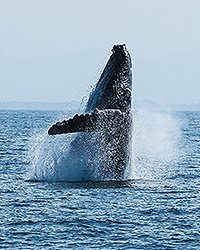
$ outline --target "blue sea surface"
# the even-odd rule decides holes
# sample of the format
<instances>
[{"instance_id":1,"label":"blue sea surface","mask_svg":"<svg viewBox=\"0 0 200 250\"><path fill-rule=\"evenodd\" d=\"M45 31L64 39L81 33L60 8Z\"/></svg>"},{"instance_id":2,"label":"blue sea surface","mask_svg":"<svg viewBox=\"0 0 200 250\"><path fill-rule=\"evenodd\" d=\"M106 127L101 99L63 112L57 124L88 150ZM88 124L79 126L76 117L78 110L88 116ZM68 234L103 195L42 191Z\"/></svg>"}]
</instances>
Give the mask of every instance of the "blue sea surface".
<instances>
[{"instance_id":1,"label":"blue sea surface","mask_svg":"<svg viewBox=\"0 0 200 250\"><path fill-rule=\"evenodd\" d=\"M144 155L138 159L140 166L143 162L143 168L138 167L137 171L145 168L155 175L154 178L147 178L138 173L140 177L125 181L93 181L81 182L27 181L27 176L33 166L29 155L30 151L34 154L34 150L31 151L33 137L38 134L45 133L50 125L65 114L61 112L49 111L24 111L0 110L0 117L0 231L0 249L189 249L200 249L200 112L178 112L172 115L180 122L180 137L177 143L179 154L175 161L164 161L163 173L153 160L154 165L150 168L145 165ZM165 137L166 147L171 146ZM49 154L43 150L43 157ZM166 126L171 127L169 122ZM156 135L161 137L160 132Z\"/></svg>"}]
</instances>

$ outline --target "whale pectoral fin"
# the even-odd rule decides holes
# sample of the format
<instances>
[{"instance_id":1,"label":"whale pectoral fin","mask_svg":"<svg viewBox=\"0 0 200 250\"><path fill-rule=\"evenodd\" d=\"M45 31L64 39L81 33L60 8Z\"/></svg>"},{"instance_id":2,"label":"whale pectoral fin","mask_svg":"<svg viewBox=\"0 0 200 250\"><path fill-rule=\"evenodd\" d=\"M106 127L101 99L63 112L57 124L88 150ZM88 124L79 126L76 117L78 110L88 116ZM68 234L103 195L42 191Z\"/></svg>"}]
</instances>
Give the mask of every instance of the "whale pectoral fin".
<instances>
[{"instance_id":1,"label":"whale pectoral fin","mask_svg":"<svg viewBox=\"0 0 200 250\"><path fill-rule=\"evenodd\" d=\"M79 132L88 132L101 130L103 126L107 127L109 123L110 124L118 124L120 120L122 120L125 114L118 109L113 109L101 110L95 109L93 112L79 115L77 113L74 117L67 120L66 121L58 122L50 127L47 134L52 135Z\"/></svg>"},{"instance_id":2,"label":"whale pectoral fin","mask_svg":"<svg viewBox=\"0 0 200 250\"><path fill-rule=\"evenodd\" d=\"M65 133L84 132L88 132L96 130L97 118L96 113L94 112L90 114L84 114L78 115L77 113L74 117L67 120L61 121L63 122L58 122L50 127L48 131L48 134L51 135L61 134Z\"/></svg>"}]
</instances>

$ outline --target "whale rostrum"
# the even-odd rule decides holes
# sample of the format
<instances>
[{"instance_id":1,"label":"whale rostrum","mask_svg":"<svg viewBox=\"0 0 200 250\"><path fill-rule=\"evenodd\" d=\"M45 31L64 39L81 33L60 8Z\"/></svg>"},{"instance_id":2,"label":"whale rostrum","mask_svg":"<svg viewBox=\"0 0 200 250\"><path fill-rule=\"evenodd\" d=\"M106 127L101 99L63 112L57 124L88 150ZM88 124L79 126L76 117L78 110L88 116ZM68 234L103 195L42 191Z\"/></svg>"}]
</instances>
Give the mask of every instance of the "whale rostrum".
<instances>
[{"instance_id":1,"label":"whale rostrum","mask_svg":"<svg viewBox=\"0 0 200 250\"><path fill-rule=\"evenodd\" d=\"M103 71L99 80L90 95L86 106L84 114L77 114L72 118L58 122L50 127L48 131L48 135L53 135L67 133L77 133L77 135L72 143L69 152L69 158L70 156L70 152L74 154L79 151L79 158L83 159L84 158L86 166L92 171L90 165L94 165L94 159L101 169L101 173L108 178L124 178L127 165L130 164L131 154L131 142L132 138L131 134L132 124L131 108L132 86L131 57L125 45L113 45L112 53ZM93 153L91 156L88 152L89 147ZM88 154L88 157L82 157L81 154Z\"/></svg>"}]
</instances>

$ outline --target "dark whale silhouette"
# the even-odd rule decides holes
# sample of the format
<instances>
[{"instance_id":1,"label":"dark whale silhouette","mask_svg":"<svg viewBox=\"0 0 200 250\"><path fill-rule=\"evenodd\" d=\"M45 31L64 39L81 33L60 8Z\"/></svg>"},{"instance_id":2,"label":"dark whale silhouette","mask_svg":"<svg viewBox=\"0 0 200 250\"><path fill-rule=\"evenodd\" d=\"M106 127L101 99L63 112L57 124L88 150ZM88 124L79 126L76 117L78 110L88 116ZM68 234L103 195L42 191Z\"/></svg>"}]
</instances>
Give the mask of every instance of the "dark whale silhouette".
<instances>
[{"instance_id":1,"label":"dark whale silhouette","mask_svg":"<svg viewBox=\"0 0 200 250\"><path fill-rule=\"evenodd\" d=\"M73 118L59 122L50 127L48 131L49 135L78 132L72 141L70 147L68 154L68 164L73 164L76 168L78 164L84 164L85 177L82 179L87 179L98 174L99 179L122 179L126 178L126 172L127 168L130 164L131 156L131 131L132 127L131 104L132 83L131 58L129 53L125 45L114 45L112 51L110 58L99 80L90 95L86 106L85 113L80 115L76 114Z\"/></svg>"}]
</instances>

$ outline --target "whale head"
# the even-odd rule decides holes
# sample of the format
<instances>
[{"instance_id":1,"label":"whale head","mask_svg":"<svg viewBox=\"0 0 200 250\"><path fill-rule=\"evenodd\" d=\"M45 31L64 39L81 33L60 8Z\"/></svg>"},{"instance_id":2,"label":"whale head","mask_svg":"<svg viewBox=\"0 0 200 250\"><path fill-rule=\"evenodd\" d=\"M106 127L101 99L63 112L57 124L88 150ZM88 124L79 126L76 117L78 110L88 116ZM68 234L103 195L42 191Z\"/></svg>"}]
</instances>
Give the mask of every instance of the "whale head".
<instances>
[{"instance_id":1,"label":"whale head","mask_svg":"<svg viewBox=\"0 0 200 250\"><path fill-rule=\"evenodd\" d=\"M86 106L86 112L90 112L95 110L97 107L99 110L108 109L118 109L122 111L122 112L126 112L130 111L131 103L132 76L131 69L132 65L131 64L131 58L129 53L125 45L114 45L112 49L112 53L107 63L99 80L91 93Z\"/></svg>"}]
</instances>

